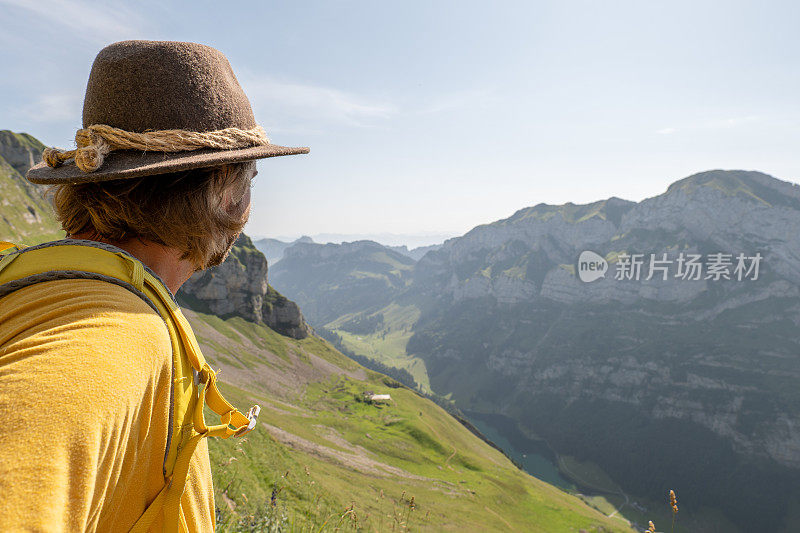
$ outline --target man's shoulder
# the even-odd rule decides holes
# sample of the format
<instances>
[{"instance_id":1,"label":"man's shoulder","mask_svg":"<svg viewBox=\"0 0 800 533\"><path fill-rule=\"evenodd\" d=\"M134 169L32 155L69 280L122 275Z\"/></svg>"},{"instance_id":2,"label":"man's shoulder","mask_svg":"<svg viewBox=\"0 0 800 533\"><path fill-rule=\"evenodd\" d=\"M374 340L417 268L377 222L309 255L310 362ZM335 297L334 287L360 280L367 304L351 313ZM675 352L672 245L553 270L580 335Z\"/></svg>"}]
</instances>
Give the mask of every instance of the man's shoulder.
<instances>
[{"instance_id":1,"label":"man's shoulder","mask_svg":"<svg viewBox=\"0 0 800 533\"><path fill-rule=\"evenodd\" d=\"M87 279L65 279L38 283L18 290L0 299L0 346L12 340L9 336L44 336L51 340L55 338L70 338L81 344L116 344L120 350L171 350L171 344L167 327L160 315L141 297L124 287L109 282Z\"/></svg>"},{"instance_id":2,"label":"man's shoulder","mask_svg":"<svg viewBox=\"0 0 800 533\"><path fill-rule=\"evenodd\" d=\"M17 290L0 299L4 303L11 303L20 311L25 311L29 307L35 307L45 312L59 309L65 313L79 313L85 310L93 309L97 311L114 311L126 313L147 314L159 317L158 313L147 300L126 287L106 281L94 279L57 279L36 283Z\"/></svg>"},{"instance_id":3,"label":"man's shoulder","mask_svg":"<svg viewBox=\"0 0 800 533\"><path fill-rule=\"evenodd\" d=\"M12 529L61 530L95 529L98 522L132 524L163 486L162 466L170 428L172 363L170 338L162 318L134 293L111 283L95 280L73 279L41 282L15 291L0 298L0 418L5 424L0 434L0 486L2 494L3 525Z\"/></svg>"}]
</instances>

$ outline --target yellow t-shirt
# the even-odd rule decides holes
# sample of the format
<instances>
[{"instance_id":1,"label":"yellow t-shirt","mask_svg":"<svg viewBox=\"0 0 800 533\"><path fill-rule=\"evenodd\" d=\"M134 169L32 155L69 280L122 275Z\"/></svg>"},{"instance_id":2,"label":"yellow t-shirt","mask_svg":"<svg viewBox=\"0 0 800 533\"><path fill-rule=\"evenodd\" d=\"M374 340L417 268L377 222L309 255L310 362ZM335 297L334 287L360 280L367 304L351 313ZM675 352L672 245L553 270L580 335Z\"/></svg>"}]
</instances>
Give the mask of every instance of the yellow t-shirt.
<instances>
[{"instance_id":1,"label":"yellow t-shirt","mask_svg":"<svg viewBox=\"0 0 800 533\"><path fill-rule=\"evenodd\" d=\"M128 531L164 485L163 467L168 435L172 371L172 351L168 330L159 315L136 295L111 283L92 280L61 280L37 283L0 298L0 528L4 531ZM214 531L214 500L207 445L204 438L194 452L181 508L191 531ZM151 530L162 530L163 517L159 516Z\"/></svg>"}]
</instances>

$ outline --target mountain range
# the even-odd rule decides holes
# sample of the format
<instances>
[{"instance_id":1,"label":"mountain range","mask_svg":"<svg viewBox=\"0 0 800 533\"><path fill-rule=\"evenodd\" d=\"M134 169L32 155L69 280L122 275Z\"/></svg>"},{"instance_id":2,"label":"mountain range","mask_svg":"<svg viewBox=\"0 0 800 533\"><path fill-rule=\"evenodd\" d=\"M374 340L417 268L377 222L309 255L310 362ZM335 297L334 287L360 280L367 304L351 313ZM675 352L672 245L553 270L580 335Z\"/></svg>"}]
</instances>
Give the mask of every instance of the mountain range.
<instances>
[{"instance_id":1,"label":"mountain range","mask_svg":"<svg viewBox=\"0 0 800 533\"><path fill-rule=\"evenodd\" d=\"M325 245L302 243L288 248L272 272L272 282L306 311L309 322L344 349L409 371L422 389L452 398L460 409L499 425L509 425L562 456L595 466L640 502L658 502L671 487L683 495L685 513L696 517L708 531L792 531L800 508L800 187L759 172L712 170L676 181L663 194L636 203L615 197L589 204L537 205L521 209L508 218L477 227L413 261L372 241ZM590 282L581 281L580 270L593 267L579 258L588 251L603 274Z\"/></svg>"},{"instance_id":2,"label":"mountain range","mask_svg":"<svg viewBox=\"0 0 800 533\"><path fill-rule=\"evenodd\" d=\"M292 241L285 241L273 238L263 238L254 241L254 246L265 255L269 263L273 265L282 259L286 249L300 243L314 243L314 240L308 236L303 236ZM395 245L388 246L386 247L414 260L420 259L423 255L429 251L440 248L442 244L432 244L430 245L420 246L409 249L407 245Z\"/></svg>"}]
</instances>

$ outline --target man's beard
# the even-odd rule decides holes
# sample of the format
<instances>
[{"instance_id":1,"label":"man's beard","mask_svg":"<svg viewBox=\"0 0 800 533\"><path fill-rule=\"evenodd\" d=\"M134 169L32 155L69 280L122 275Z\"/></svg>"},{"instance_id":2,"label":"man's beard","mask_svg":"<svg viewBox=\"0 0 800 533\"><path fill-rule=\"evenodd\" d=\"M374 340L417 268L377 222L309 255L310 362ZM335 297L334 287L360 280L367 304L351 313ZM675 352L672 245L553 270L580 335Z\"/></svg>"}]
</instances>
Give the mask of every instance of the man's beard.
<instances>
[{"instance_id":1,"label":"man's beard","mask_svg":"<svg viewBox=\"0 0 800 533\"><path fill-rule=\"evenodd\" d=\"M234 234L229 237L226 243L225 249L221 251L216 253L210 257L207 263L202 269L205 269L217 266L223 263L229 254L236 241L241 233L241 230Z\"/></svg>"}]
</instances>

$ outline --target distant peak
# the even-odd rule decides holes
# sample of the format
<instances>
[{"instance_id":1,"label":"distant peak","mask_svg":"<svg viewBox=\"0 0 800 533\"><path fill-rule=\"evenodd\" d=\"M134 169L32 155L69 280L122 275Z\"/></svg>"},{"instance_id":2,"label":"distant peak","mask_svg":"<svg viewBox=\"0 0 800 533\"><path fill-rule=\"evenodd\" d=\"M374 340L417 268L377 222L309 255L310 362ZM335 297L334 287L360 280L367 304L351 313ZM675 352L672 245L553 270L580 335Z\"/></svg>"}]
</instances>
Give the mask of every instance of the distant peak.
<instances>
[{"instance_id":1,"label":"distant peak","mask_svg":"<svg viewBox=\"0 0 800 533\"><path fill-rule=\"evenodd\" d=\"M772 180L776 183L782 183L781 181L767 174L757 171L715 169L697 173L677 181L670 185L667 191L668 193L672 191L689 187L710 186L724 186L728 188L732 186L739 186L743 184L749 185L755 183L765 185Z\"/></svg>"},{"instance_id":2,"label":"distant peak","mask_svg":"<svg viewBox=\"0 0 800 533\"><path fill-rule=\"evenodd\" d=\"M700 190L713 190L728 196L734 196L772 206L784 205L794 208L800 207L800 188L795 184L781 180L762 172L742 170L722 170L718 169L697 173L675 182L667 188L666 196L680 192L692 194Z\"/></svg>"}]
</instances>

